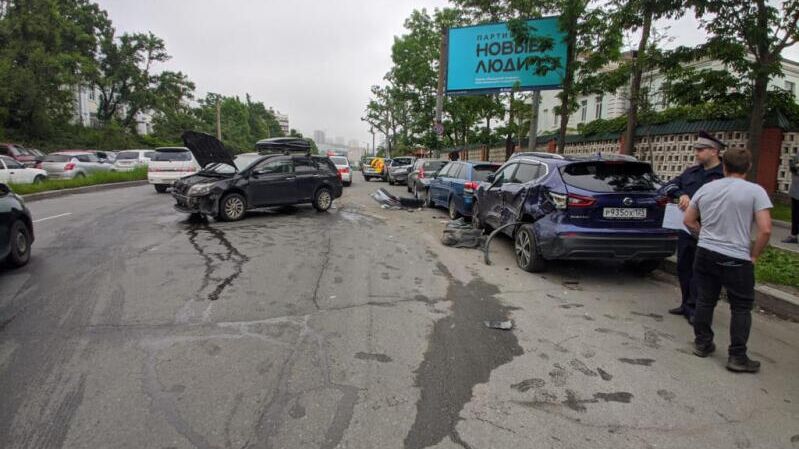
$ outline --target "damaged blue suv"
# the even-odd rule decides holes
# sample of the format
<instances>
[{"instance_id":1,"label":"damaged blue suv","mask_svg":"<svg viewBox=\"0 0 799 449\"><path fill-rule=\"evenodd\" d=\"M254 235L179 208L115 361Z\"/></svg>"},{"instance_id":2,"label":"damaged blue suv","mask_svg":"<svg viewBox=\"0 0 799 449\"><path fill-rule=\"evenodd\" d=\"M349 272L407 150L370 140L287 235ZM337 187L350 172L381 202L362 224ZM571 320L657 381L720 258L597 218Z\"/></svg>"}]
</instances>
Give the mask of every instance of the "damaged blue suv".
<instances>
[{"instance_id":1,"label":"damaged blue suv","mask_svg":"<svg viewBox=\"0 0 799 449\"><path fill-rule=\"evenodd\" d=\"M599 155L587 157L566 157L554 154L531 153L514 156L477 188L473 210L472 226L479 229L496 229L513 238L517 264L526 271L537 272L545 269L547 260L618 260L627 262L634 270L644 273L654 270L663 260L674 253L677 239L676 231L661 228L667 200L659 191L661 186L650 165L629 156L615 155Z\"/></svg>"}]
</instances>

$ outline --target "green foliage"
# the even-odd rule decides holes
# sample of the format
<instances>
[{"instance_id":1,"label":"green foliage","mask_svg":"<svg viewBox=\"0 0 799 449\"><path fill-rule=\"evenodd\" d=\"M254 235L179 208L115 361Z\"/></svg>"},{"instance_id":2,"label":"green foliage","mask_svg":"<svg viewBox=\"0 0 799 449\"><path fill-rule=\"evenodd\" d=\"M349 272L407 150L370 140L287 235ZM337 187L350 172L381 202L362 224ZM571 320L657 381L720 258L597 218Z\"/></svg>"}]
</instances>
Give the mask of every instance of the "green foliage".
<instances>
[{"instance_id":1,"label":"green foliage","mask_svg":"<svg viewBox=\"0 0 799 449\"><path fill-rule=\"evenodd\" d=\"M774 206L771 211L772 219L777 220L789 222L791 221L791 209L790 204L784 203L780 203L775 201Z\"/></svg>"},{"instance_id":2,"label":"green foliage","mask_svg":"<svg viewBox=\"0 0 799 449\"><path fill-rule=\"evenodd\" d=\"M58 125L68 120L72 112L72 91L63 87L76 85L84 80L83 75L92 69L99 30L106 28L109 23L105 12L88 0L18 0L4 2L0 17L0 121L3 128L19 130L22 135L39 137L50 135Z\"/></svg>"},{"instance_id":3,"label":"green foliage","mask_svg":"<svg viewBox=\"0 0 799 449\"><path fill-rule=\"evenodd\" d=\"M10 184L11 190L16 193L22 195L47 191L58 190L102 184L123 182L141 180L147 179L147 167L141 167L128 172L111 172L111 171L95 173L82 178L66 180L47 180L38 184Z\"/></svg>"},{"instance_id":4,"label":"green foliage","mask_svg":"<svg viewBox=\"0 0 799 449\"><path fill-rule=\"evenodd\" d=\"M780 285L784 285L799 288L799 254L768 246L758 259L755 265L755 275L757 283L770 283Z\"/></svg>"}]
</instances>

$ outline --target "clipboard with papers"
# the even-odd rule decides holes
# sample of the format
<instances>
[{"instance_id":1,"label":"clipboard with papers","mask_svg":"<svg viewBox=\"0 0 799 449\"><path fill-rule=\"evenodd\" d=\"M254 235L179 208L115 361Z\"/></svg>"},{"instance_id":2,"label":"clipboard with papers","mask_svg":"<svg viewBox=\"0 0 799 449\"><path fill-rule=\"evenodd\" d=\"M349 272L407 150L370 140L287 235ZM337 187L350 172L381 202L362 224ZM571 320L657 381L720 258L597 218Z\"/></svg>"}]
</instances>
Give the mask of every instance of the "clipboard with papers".
<instances>
[{"instance_id":1,"label":"clipboard with papers","mask_svg":"<svg viewBox=\"0 0 799 449\"><path fill-rule=\"evenodd\" d=\"M662 227L666 229L682 230L687 233L691 233L684 224L684 211L681 210L677 204L670 203L666 205Z\"/></svg>"}]
</instances>

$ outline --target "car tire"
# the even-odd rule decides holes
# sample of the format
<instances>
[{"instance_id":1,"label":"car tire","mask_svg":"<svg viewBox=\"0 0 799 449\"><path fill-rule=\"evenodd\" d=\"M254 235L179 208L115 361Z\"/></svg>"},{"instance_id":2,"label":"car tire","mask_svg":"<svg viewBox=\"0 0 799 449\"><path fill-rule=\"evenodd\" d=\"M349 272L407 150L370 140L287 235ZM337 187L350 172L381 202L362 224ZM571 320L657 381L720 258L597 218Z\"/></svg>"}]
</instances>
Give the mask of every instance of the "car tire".
<instances>
[{"instance_id":1,"label":"car tire","mask_svg":"<svg viewBox=\"0 0 799 449\"><path fill-rule=\"evenodd\" d=\"M479 206L477 202L474 202L472 208L472 214L471 218L472 228L479 230L484 230L484 226L481 222L479 216Z\"/></svg>"},{"instance_id":2,"label":"car tire","mask_svg":"<svg viewBox=\"0 0 799 449\"><path fill-rule=\"evenodd\" d=\"M628 261L624 263L625 267L635 274L639 276L645 276L657 269L661 266L663 260L655 259L648 259L650 260L632 261Z\"/></svg>"},{"instance_id":3,"label":"car tire","mask_svg":"<svg viewBox=\"0 0 799 449\"><path fill-rule=\"evenodd\" d=\"M155 191L158 193L164 193L167 191L168 185L162 184L154 184Z\"/></svg>"},{"instance_id":4,"label":"car tire","mask_svg":"<svg viewBox=\"0 0 799 449\"><path fill-rule=\"evenodd\" d=\"M230 193L223 197L219 204L219 218L223 221L236 221L240 220L244 217L246 209L246 200L243 195L236 193Z\"/></svg>"},{"instance_id":5,"label":"car tire","mask_svg":"<svg viewBox=\"0 0 799 449\"><path fill-rule=\"evenodd\" d=\"M346 187L348 187L352 185L352 183L350 180L349 182L345 182L342 184Z\"/></svg>"},{"instance_id":6,"label":"car tire","mask_svg":"<svg viewBox=\"0 0 799 449\"><path fill-rule=\"evenodd\" d=\"M393 185L391 186L395 185L395 182L391 179L389 177L388 181L389 185Z\"/></svg>"},{"instance_id":7,"label":"car tire","mask_svg":"<svg viewBox=\"0 0 799 449\"><path fill-rule=\"evenodd\" d=\"M46 177L41 175L39 175L35 177L33 181L33 184L39 184L45 181L46 179Z\"/></svg>"},{"instance_id":8,"label":"car tire","mask_svg":"<svg viewBox=\"0 0 799 449\"><path fill-rule=\"evenodd\" d=\"M30 236L31 234L24 220L18 219L10 226L9 242L10 250L6 261L13 267L20 267L28 263L30 259L32 241Z\"/></svg>"},{"instance_id":9,"label":"car tire","mask_svg":"<svg viewBox=\"0 0 799 449\"><path fill-rule=\"evenodd\" d=\"M85 178L85 174L81 172L79 172L72 178L74 179L78 179Z\"/></svg>"},{"instance_id":10,"label":"car tire","mask_svg":"<svg viewBox=\"0 0 799 449\"><path fill-rule=\"evenodd\" d=\"M333 196L331 190L325 187L323 187L318 189L315 195L314 194L313 206L316 210L320 212L324 212L328 210L331 206L333 201Z\"/></svg>"},{"instance_id":11,"label":"car tire","mask_svg":"<svg viewBox=\"0 0 799 449\"><path fill-rule=\"evenodd\" d=\"M532 224L523 224L516 232L514 236L514 248L517 264L521 269L530 272L542 272L545 268L545 261L541 255L537 244Z\"/></svg>"},{"instance_id":12,"label":"car tire","mask_svg":"<svg viewBox=\"0 0 799 449\"><path fill-rule=\"evenodd\" d=\"M448 203L448 213L449 217L451 220L455 220L461 217L461 214L458 212L454 201L451 197Z\"/></svg>"},{"instance_id":13,"label":"car tire","mask_svg":"<svg viewBox=\"0 0 799 449\"><path fill-rule=\"evenodd\" d=\"M429 190L430 189L424 188L422 190L422 196L423 197L419 198L423 200L423 206L427 208L432 208L434 207Z\"/></svg>"}]
</instances>

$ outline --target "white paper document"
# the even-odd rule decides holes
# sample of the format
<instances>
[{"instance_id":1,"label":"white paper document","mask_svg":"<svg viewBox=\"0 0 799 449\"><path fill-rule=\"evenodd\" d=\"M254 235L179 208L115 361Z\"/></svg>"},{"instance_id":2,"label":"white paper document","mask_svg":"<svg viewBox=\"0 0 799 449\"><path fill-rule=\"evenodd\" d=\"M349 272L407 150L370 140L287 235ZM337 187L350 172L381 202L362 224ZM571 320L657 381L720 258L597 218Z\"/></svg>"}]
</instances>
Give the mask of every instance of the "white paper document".
<instances>
[{"instance_id":1,"label":"white paper document","mask_svg":"<svg viewBox=\"0 0 799 449\"><path fill-rule=\"evenodd\" d=\"M682 230L688 233L691 233L684 224L684 213L677 204L670 203L666 205L666 207L662 227L667 229Z\"/></svg>"}]
</instances>

